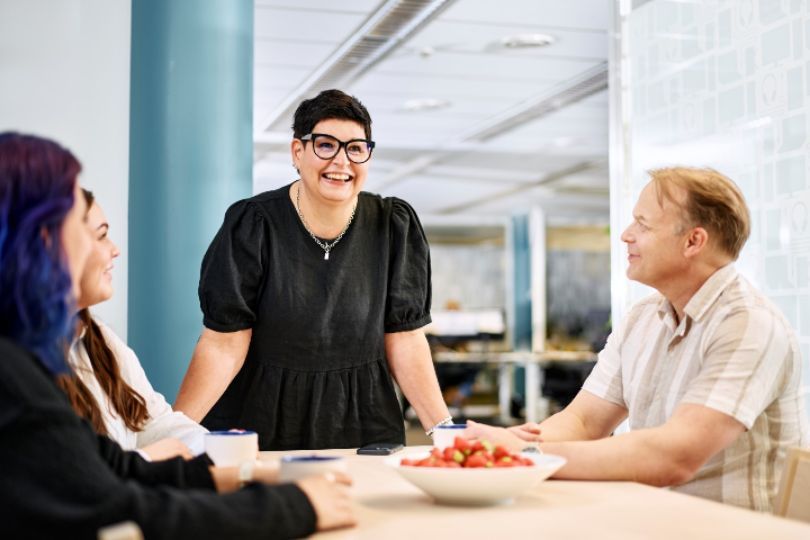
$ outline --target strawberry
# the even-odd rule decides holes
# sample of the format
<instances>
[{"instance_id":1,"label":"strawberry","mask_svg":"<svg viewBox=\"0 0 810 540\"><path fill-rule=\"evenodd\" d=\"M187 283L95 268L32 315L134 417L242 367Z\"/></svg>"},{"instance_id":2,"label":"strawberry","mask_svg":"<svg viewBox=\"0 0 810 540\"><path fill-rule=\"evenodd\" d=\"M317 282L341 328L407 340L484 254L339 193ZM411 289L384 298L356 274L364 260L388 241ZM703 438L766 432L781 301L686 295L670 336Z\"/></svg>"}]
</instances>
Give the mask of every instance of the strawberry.
<instances>
[{"instance_id":1,"label":"strawberry","mask_svg":"<svg viewBox=\"0 0 810 540\"><path fill-rule=\"evenodd\" d=\"M468 455L471 451L471 445L468 440L461 437L455 437L454 442L454 448Z\"/></svg>"},{"instance_id":2,"label":"strawberry","mask_svg":"<svg viewBox=\"0 0 810 540\"><path fill-rule=\"evenodd\" d=\"M482 468L487 466L487 461L482 454L473 454L469 456L464 464L465 467L470 468Z\"/></svg>"}]
</instances>

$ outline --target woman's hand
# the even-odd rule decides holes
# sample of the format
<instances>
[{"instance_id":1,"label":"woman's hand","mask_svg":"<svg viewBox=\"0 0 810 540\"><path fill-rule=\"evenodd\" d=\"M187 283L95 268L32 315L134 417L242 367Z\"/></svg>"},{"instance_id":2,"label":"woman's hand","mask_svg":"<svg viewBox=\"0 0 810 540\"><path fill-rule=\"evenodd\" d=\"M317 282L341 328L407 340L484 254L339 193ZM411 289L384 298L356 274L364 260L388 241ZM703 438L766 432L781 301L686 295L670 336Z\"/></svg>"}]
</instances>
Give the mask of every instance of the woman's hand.
<instances>
[{"instance_id":1,"label":"woman's hand","mask_svg":"<svg viewBox=\"0 0 810 540\"><path fill-rule=\"evenodd\" d=\"M257 460L254 465L253 472L253 481L265 484L277 484L279 477L279 467L267 463L260 460Z\"/></svg>"},{"instance_id":2,"label":"woman's hand","mask_svg":"<svg viewBox=\"0 0 810 540\"><path fill-rule=\"evenodd\" d=\"M347 474L335 472L317 476L308 477L298 481L297 485L307 496L315 511L317 519L317 529L321 531L357 525L349 491L351 480Z\"/></svg>"},{"instance_id":3,"label":"woman's hand","mask_svg":"<svg viewBox=\"0 0 810 540\"><path fill-rule=\"evenodd\" d=\"M139 449L148 455L152 461L158 461L168 459L179 456L187 460L192 458L193 456L189 448L182 442L178 439L174 438L166 438Z\"/></svg>"},{"instance_id":4,"label":"woman's hand","mask_svg":"<svg viewBox=\"0 0 810 540\"><path fill-rule=\"evenodd\" d=\"M521 425L507 428L507 430L521 439L528 442L542 442L540 424L532 422L528 422Z\"/></svg>"},{"instance_id":5,"label":"woman's hand","mask_svg":"<svg viewBox=\"0 0 810 540\"><path fill-rule=\"evenodd\" d=\"M463 438L472 439L486 440L496 445L501 445L513 452L518 452L527 446L524 440L508 430L504 428L491 426L467 420L467 427L462 433Z\"/></svg>"}]
</instances>

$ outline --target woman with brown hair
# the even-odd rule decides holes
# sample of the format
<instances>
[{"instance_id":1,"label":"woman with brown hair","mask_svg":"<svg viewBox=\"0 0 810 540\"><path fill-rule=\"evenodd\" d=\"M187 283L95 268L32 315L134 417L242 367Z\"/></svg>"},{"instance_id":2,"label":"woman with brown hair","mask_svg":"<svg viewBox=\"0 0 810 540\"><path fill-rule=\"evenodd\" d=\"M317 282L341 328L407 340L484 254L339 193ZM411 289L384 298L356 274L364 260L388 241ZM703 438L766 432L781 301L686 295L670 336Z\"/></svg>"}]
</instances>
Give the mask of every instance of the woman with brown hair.
<instances>
[{"instance_id":1,"label":"woman with brown hair","mask_svg":"<svg viewBox=\"0 0 810 540\"><path fill-rule=\"evenodd\" d=\"M108 234L109 224L103 211L91 192L83 190L88 209L86 220L92 235L92 249L81 277L81 293L77 301L79 325L79 335L70 348L69 359L75 375L62 377L59 384L67 394L75 411L90 422L98 433L106 435L128 450L138 449L150 459L164 459L178 455L185 457L204 452L203 438L207 430L181 413L173 411L162 395L152 388L136 355L111 329L91 315L89 308L111 298L113 293L111 273L114 259L121 253Z\"/></svg>"}]
</instances>

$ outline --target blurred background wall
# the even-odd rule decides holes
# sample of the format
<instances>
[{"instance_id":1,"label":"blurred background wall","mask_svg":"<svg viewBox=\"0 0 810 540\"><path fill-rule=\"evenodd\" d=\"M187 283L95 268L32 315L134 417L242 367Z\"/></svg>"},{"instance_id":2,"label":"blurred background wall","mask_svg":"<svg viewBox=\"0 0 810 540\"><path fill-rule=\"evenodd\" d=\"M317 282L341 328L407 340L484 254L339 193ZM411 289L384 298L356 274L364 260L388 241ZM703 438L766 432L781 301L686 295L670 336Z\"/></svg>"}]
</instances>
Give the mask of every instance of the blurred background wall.
<instances>
[{"instance_id":1,"label":"blurred background wall","mask_svg":"<svg viewBox=\"0 0 810 540\"><path fill-rule=\"evenodd\" d=\"M82 163L84 168L80 180L83 186L92 190L104 208L111 225L110 235L122 251L113 274L114 298L94 309L94 313L106 322L123 338L127 338L127 299L128 227L127 216L129 173L130 32L131 12L130 0L0 0L0 131L15 130L54 138L70 149Z\"/></svg>"}]
</instances>

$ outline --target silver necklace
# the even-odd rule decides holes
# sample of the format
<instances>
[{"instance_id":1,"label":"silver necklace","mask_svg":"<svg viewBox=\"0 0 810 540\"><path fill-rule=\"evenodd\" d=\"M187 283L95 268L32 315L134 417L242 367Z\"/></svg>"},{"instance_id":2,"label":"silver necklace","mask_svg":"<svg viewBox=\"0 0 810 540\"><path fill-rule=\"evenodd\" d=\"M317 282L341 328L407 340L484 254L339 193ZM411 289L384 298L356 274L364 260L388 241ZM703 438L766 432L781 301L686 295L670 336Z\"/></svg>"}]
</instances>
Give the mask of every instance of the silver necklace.
<instances>
[{"instance_id":1,"label":"silver necklace","mask_svg":"<svg viewBox=\"0 0 810 540\"><path fill-rule=\"evenodd\" d=\"M329 253L342 238L347 231L352 222L355 215L356 204L353 206L351 214L348 221L343 229L337 237L331 242L322 242L310 229L300 209L300 183L297 187L296 202L296 209L300 219L306 230L312 238L324 251L324 260L329 260Z\"/></svg>"}]
</instances>

